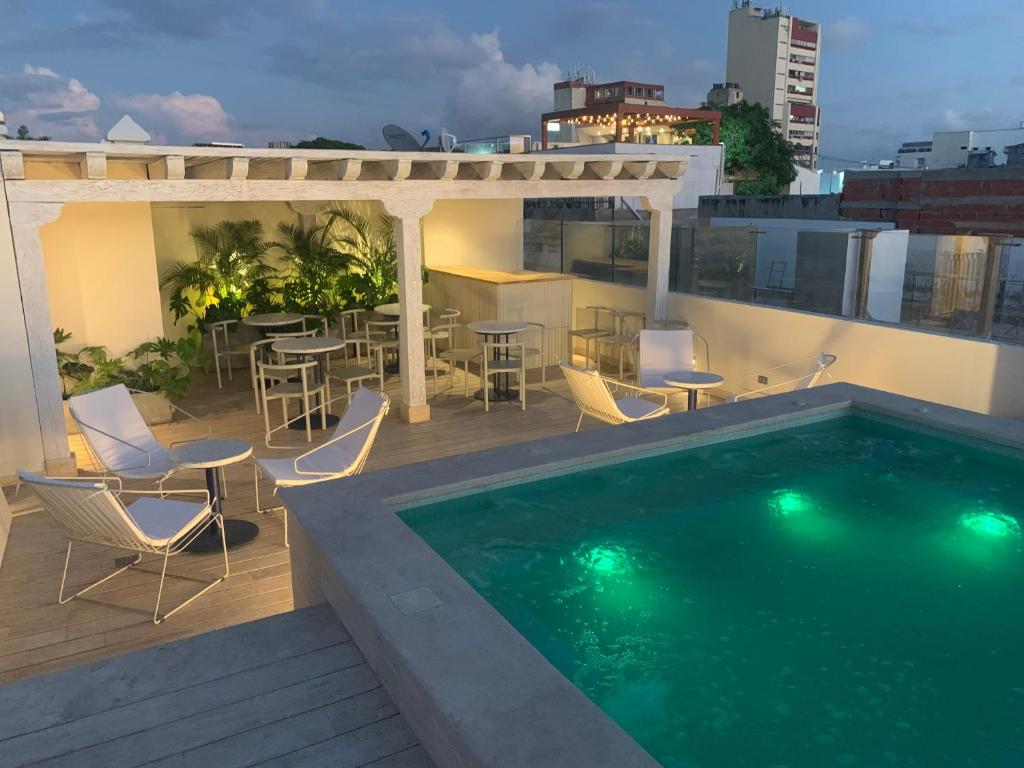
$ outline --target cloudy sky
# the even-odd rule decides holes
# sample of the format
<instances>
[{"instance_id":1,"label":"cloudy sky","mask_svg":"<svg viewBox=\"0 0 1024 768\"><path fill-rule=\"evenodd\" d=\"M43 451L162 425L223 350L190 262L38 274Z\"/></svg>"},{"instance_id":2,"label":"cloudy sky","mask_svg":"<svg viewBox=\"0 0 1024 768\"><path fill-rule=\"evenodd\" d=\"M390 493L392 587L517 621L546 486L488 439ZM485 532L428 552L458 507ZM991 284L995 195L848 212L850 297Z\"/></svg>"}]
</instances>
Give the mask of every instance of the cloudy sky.
<instances>
[{"instance_id":1,"label":"cloudy sky","mask_svg":"<svg viewBox=\"0 0 1024 768\"><path fill-rule=\"evenodd\" d=\"M125 112L130 113L161 142L177 143L220 138L262 147L269 140L329 136L381 147L381 125L395 121L416 134L426 127L436 136L443 126L463 139L513 132L538 133L539 113L551 108L551 84L577 64L594 69L601 80L629 79L665 83L670 104L696 106L712 82L724 78L728 0L708 0L582 3L533 0L504 3L450 1L433 9L409 0L358 3L321 0L0 0L0 107L13 131L20 123L57 139L98 139ZM821 86L823 156L852 161L890 157L900 141L928 138L933 130L1008 127L1024 121L1024 6L1018 1L862 0L856 3L792 0L787 11L825 24Z\"/></svg>"}]
</instances>

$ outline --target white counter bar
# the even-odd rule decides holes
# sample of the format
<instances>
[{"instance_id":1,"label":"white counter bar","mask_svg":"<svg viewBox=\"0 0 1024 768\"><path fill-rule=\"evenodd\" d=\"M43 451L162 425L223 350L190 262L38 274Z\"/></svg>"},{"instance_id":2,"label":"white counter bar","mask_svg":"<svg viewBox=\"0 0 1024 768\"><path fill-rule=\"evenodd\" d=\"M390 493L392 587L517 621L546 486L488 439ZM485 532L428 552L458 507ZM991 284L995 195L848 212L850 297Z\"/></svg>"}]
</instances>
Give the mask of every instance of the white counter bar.
<instances>
[{"instance_id":1,"label":"white counter bar","mask_svg":"<svg viewBox=\"0 0 1024 768\"><path fill-rule=\"evenodd\" d=\"M463 266L445 266L429 268L429 279L424 288L424 301L432 306L431 323L437 325L445 307L458 308L462 313L460 323L489 320L513 320L537 322L546 326L547 365L553 365L569 356L568 337L572 319L572 290L574 275L522 271L510 272ZM462 327L455 343L460 347L479 346L479 339Z\"/></svg>"}]
</instances>

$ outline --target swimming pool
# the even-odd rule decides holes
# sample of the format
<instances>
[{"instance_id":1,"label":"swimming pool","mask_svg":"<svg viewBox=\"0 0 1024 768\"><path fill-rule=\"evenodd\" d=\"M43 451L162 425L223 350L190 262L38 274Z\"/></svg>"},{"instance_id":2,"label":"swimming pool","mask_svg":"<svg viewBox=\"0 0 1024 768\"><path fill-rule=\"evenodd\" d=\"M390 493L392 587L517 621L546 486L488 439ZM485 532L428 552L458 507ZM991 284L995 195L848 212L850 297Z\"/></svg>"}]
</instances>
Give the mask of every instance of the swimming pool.
<instances>
[{"instance_id":1,"label":"swimming pool","mask_svg":"<svg viewBox=\"0 0 1024 768\"><path fill-rule=\"evenodd\" d=\"M1024 464L1017 453L988 450L862 416L845 417L484 491L404 510L399 516L553 664L666 766L1003 766L1024 762L1024 539Z\"/></svg>"}]
</instances>

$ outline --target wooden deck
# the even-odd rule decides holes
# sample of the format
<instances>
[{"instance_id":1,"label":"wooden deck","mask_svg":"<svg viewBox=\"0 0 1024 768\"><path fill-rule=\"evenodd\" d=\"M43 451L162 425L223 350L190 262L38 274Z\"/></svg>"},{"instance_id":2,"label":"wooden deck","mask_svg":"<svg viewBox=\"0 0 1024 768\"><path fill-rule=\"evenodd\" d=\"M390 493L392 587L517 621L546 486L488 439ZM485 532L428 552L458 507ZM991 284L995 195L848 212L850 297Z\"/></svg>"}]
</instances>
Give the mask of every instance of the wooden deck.
<instances>
[{"instance_id":1,"label":"wooden deck","mask_svg":"<svg viewBox=\"0 0 1024 768\"><path fill-rule=\"evenodd\" d=\"M199 634L291 610L290 566L280 521L276 516L255 514L251 462L246 461L227 470L229 494L224 504L225 516L254 520L262 530L254 541L231 551L231 577L159 626L150 621L158 576L151 563L118 576L83 597L61 607L56 600L66 545L62 530L44 513L38 512L29 492L13 501L16 516L0 573L0 684ZM578 417L557 367L549 370L548 390L540 390L537 382L531 384L525 413L514 403L495 403L487 414L479 400L464 398L461 374L456 375L454 390L432 399L432 421L414 426L400 422L395 406L382 427L367 466L367 471L544 437L573 430ZM246 439L256 446L256 455L288 455L264 447L262 418L256 415L246 373L236 374L234 382L217 391L213 376L200 376L183 406L206 421L214 436ZM76 544L68 586L84 585L112 570L113 554L109 549ZM200 577L215 573L222 564L216 555L181 555L171 560L170 572ZM159 438L166 442L204 435L206 430L187 420L154 428ZM167 602L188 594L194 582L168 580ZM201 473L182 472L170 482L178 487L202 487ZM71 440L82 470L93 470L79 437ZM306 449L304 434L288 433L287 440ZM396 378L387 387L396 405L400 400ZM477 388L477 378L471 375L470 390Z\"/></svg>"},{"instance_id":2,"label":"wooden deck","mask_svg":"<svg viewBox=\"0 0 1024 768\"><path fill-rule=\"evenodd\" d=\"M431 761L388 694L328 606L319 606L265 619L0 688L0 766L40 765L107 768L147 765L177 768L192 766L335 766L387 768L431 768Z\"/></svg>"}]
</instances>

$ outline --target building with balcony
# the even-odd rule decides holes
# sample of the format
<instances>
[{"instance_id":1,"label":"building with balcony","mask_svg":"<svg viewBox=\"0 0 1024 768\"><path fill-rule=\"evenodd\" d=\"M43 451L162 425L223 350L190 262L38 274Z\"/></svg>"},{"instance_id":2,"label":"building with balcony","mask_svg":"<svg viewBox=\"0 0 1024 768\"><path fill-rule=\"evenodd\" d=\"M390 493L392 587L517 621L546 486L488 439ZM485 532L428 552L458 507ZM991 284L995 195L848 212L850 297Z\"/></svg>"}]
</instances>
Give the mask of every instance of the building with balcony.
<instances>
[{"instance_id":1,"label":"building with balcony","mask_svg":"<svg viewBox=\"0 0 1024 768\"><path fill-rule=\"evenodd\" d=\"M711 123L714 144L719 140L720 113L713 110L673 107L665 103L664 85L623 81L595 84L592 76L579 76L554 84L554 111L541 115L541 144L543 149L618 142L636 144L689 144L698 125ZM685 126L682 134L672 129L679 125Z\"/></svg>"},{"instance_id":2,"label":"building with balcony","mask_svg":"<svg viewBox=\"0 0 1024 768\"><path fill-rule=\"evenodd\" d=\"M814 169L817 165L820 136L820 112L818 105L817 84L821 47L821 38L819 24L787 15L780 8L764 9L753 6L748 0L735 2L729 16L729 24L726 80L741 85L747 101L760 104L768 109L777 128L796 148L796 159L799 164Z\"/></svg>"}]
</instances>

